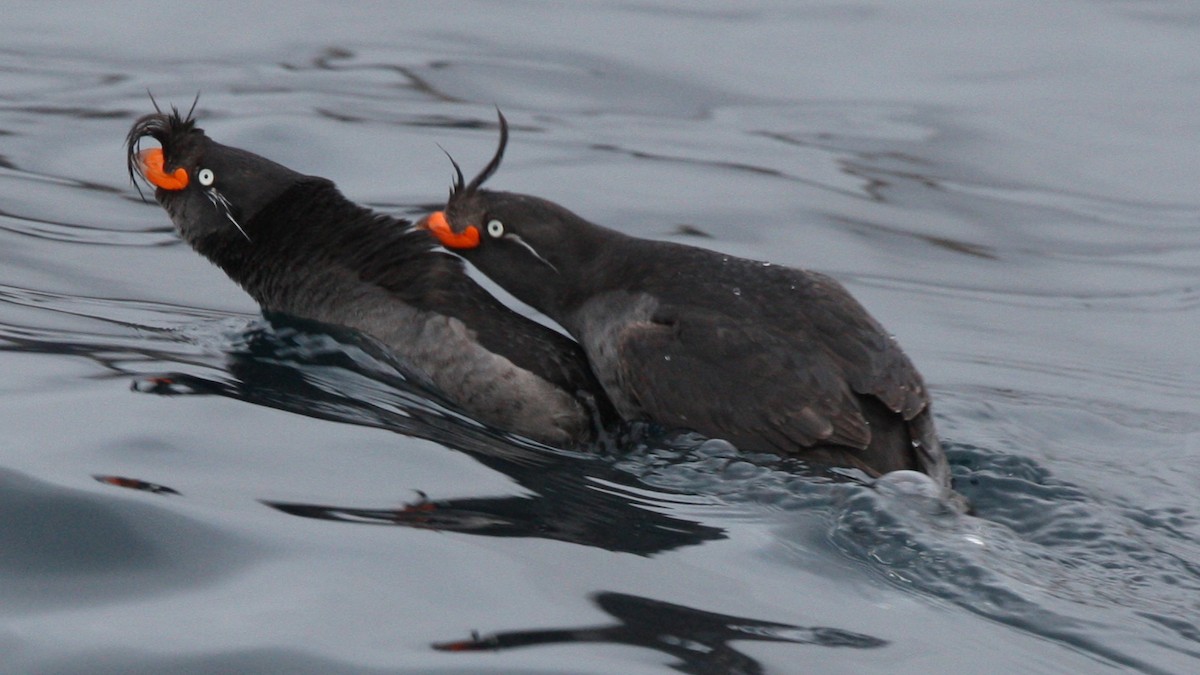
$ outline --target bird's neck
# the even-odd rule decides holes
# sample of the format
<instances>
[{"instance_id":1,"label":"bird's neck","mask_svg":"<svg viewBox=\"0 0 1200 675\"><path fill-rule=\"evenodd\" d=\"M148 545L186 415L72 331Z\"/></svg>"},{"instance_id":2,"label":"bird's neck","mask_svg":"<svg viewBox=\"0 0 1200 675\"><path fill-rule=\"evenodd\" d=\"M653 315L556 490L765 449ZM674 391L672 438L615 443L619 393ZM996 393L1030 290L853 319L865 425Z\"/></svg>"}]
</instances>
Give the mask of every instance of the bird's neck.
<instances>
[{"instance_id":1,"label":"bird's neck","mask_svg":"<svg viewBox=\"0 0 1200 675\"><path fill-rule=\"evenodd\" d=\"M249 241L238 232L223 232L192 243L199 251L219 266L264 308L310 317L320 309L349 301L364 283L373 283L373 276L419 275L423 271L419 261L437 261L433 241L423 233L411 231L405 222L370 210L346 199L331 182L321 179L308 179L297 182L246 222ZM404 286L404 280L394 280L398 286Z\"/></svg>"},{"instance_id":2,"label":"bird's neck","mask_svg":"<svg viewBox=\"0 0 1200 675\"><path fill-rule=\"evenodd\" d=\"M570 230L569 240L562 241L558 254L553 260L557 273L543 285L553 291L544 307L538 307L560 323L594 295L623 288L637 280L628 253L638 247L639 240L619 232L580 219Z\"/></svg>"}]
</instances>

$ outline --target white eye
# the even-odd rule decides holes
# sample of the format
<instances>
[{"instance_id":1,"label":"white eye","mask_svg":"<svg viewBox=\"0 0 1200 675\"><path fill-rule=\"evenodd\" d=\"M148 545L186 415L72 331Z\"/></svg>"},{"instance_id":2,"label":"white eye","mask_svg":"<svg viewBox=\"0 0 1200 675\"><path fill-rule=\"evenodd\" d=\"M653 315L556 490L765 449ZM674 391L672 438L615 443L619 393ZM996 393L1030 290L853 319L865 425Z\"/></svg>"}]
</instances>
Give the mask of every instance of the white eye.
<instances>
[{"instance_id":1,"label":"white eye","mask_svg":"<svg viewBox=\"0 0 1200 675\"><path fill-rule=\"evenodd\" d=\"M200 184L204 186L209 186L213 184L214 180L214 173L209 169L202 169L197 173L197 178Z\"/></svg>"},{"instance_id":2,"label":"white eye","mask_svg":"<svg viewBox=\"0 0 1200 675\"><path fill-rule=\"evenodd\" d=\"M504 233L504 227L500 220L493 219L487 222L486 228L488 235L494 238L500 238Z\"/></svg>"}]
</instances>

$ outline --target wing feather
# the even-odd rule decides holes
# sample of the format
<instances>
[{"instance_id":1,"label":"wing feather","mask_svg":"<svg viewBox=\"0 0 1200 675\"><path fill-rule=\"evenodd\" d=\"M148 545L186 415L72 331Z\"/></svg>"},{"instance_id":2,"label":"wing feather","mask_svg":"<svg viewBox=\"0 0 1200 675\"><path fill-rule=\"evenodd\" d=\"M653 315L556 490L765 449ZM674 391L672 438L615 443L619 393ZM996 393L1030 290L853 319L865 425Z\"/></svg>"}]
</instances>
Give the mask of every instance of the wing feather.
<instances>
[{"instance_id":1,"label":"wing feather","mask_svg":"<svg viewBox=\"0 0 1200 675\"><path fill-rule=\"evenodd\" d=\"M790 454L800 448L824 443L866 448L871 434L836 363L819 350L796 349L797 344L812 343L753 323L740 323L720 314L695 308L665 306L658 309L652 320L629 323L613 333L616 363L632 404L663 424L692 428L706 434L723 437L742 448L762 447L764 443L776 450Z\"/></svg>"}]
</instances>

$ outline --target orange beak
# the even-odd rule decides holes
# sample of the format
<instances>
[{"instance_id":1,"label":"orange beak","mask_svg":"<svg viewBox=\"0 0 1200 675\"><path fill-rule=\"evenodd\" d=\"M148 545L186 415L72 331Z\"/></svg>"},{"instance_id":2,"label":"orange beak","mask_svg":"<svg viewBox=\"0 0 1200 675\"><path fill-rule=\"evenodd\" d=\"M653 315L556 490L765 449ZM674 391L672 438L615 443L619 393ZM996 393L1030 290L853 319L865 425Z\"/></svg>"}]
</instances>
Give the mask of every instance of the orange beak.
<instances>
[{"instance_id":1,"label":"orange beak","mask_svg":"<svg viewBox=\"0 0 1200 675\"><path fill-rule=\"evenodd\" d=\"M187 187L189 180L186 169L180 168L169 174L164 171L164 155L161 148L152 148L139 152L139 163L142 174L148 181L157 187L170 191L182 190Z\"/></svg>"},{"instance_id":2,"label":"orange beak","mask_svg":"<svg viewBox=\"0 0 1200 675\"><path fill-rule=\"evenodd\" d=\"M437 211L417 222L415 227L429 231L443 246L452 249L469 249L478 247L480 243L480 234L478 228L469 224L462 233L454 233L443 211Z\"/></svg>"}]
</instances>

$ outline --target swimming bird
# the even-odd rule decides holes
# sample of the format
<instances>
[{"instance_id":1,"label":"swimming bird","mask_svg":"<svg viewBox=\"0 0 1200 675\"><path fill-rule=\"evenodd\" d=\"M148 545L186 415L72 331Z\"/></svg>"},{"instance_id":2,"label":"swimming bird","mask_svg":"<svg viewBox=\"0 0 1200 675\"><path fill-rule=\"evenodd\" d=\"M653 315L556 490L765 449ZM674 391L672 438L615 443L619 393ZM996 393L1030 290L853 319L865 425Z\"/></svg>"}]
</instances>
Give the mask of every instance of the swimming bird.
<instances>
[{"instance_id":1,"label":"swimming bird","mask_svg":"<svg viewBox=\"0 0 1200 675\"><path fill-rule=\"evenodd\" d=\"M407 375L433 387L477 421L563 448L589 442L612 415L610 405L578 345L565 335L511 311L468 276L461 260L440 250L429 234L404 221L352 203L327 178L305 175L256 154L215 142L198 127L190 111L185 117L174 107L170 113L154 112L136 120L126 139L128 171L136 187L139 176L156 188L153 193L186 243L218 266L256 300L263 310L355 329L385 343L407 367ZM140 148L145 138L155 139L161 147Z\"/></svg>"},{"instance_id":2,"label":"swimming bird","mask_svg":"<svg viewBox=\"0 0 1200 675\"><path fill-rule=\"evenodd\" d=\"M933 424L930 395L919 373L893 337L834 278L815 272L757 261L682 244L637 238L590 222L554 202L528 195L481 188L500 166L508 139L507 122L500 114L500 146L487 166L468 184L455 163L457 178L446 206L418 223L506 290L560 324L580 343L606 392L623 418L688 429L729 441L739 449L800 457L815 467L858 469L872 477L899 470L920 470L948 490L951 476Z\"/></svg>"}]
</instances>

